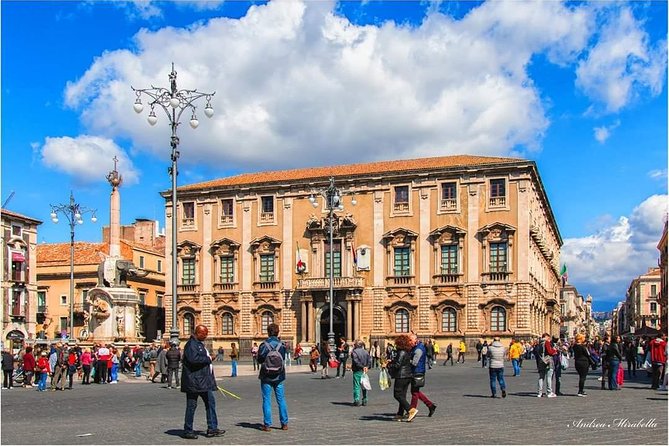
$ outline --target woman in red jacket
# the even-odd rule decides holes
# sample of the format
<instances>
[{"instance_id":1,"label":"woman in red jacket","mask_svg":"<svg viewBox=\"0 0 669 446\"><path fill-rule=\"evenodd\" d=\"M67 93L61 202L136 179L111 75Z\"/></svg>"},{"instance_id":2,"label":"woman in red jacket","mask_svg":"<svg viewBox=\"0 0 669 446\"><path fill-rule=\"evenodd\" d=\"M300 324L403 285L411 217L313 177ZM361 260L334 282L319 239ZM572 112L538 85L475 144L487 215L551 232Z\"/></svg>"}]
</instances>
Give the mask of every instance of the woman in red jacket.
<instances>
[{"instance_id":1,"label":"woman in red jacket","mask_svg":"<svg viewBox=\"0 0 669 446\"><path fill-rule=\"evenodd\" d=\"M32 353L33 349L31 346L26 347L26 352L23 356L23 365L25 376L23 387L33 387L32 380L34 375L35 365L35 359Z\"/></svg>"},{"instance_id":2,"label":"woman in red jacket","mask_svg":"<svg viewBox=\"0 0 669 446\"><path fill-rule=\"evenodd\" d=\"M51 372L49 363L46 351L42 351L36 365L36 371L38 375L38 391L46 391L46 383L47 375Z\"/></svg>"}]
</instances>

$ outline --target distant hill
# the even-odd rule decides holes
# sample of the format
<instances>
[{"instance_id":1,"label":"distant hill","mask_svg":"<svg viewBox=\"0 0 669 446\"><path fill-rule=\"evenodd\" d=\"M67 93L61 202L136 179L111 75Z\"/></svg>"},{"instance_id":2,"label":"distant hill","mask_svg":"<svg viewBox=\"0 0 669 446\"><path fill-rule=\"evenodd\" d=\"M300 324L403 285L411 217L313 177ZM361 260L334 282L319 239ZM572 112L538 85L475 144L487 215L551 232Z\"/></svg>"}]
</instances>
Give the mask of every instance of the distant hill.
<instances>
[{"instance_id":1,"label":"distant hill","mask_svg":"<svg viewBox=\"0 0 669 446\"><path fill-rule=\"evenodd\" d=\"M612 313L611 311L605 312L596 312L592 311L592 316L595 321L600 322L611 319L612 317Z\"/></svg>"}]
</instances>

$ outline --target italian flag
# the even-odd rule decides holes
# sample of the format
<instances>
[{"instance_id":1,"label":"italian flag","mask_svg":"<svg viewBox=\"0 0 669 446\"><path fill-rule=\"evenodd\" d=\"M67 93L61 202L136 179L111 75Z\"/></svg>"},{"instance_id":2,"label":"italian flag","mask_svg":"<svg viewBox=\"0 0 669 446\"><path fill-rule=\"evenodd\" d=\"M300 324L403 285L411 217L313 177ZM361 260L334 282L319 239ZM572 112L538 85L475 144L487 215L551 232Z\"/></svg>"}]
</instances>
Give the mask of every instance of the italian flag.
<instances>
[{"instance_id":1,"label":"italian flag","mask_svg":"<svg viewBox=\"0 0 669 446\"><path fill-rule=\"evenodd\" d=\"M566 263L563 263L563 265L561 269L560 274L562 281L563 286L567 283L568 279L568 271Z\"/></svg>"},{"instance_id":2,"label":"italian flag","mask_svg":"<svg viewBox=\"0 0 669 446\"><path fill-rule=\"evenodd\" d=\"M298 273L303 273L306 269L306 265L302 260L299 246L299 242L296 242L297 248L297 254L296 258L297 258L296 268Z\"/></svg>"}]
</instances>

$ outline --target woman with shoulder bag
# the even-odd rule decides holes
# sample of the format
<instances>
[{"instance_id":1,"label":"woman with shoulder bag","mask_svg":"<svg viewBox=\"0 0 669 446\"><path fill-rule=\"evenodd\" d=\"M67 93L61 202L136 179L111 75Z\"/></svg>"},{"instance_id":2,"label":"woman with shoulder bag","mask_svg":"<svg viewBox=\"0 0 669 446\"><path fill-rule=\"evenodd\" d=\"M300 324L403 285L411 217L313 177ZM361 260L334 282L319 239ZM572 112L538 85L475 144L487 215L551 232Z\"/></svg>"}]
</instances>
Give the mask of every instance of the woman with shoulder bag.
<instances>
[{"instance_id":1,"label":"woman with shoulder bag","mask_svg":"<svg viewBox=\"0 0 669 446\"><path fill-rule=\"evenodd\" d=\"M407 335L399 335L395 341L395 346L397 350L397 356L387 365L388 371L394 379L393 396L398 402L398 411L394 418L397 421L408 421L408 414L411 407L406 398L407 391L412 382L413 377L410 353L412 346L411 338Z\"/></svg>"},{"instance_id":2,"label":"woman with shoulder bag","mask_svg":"<svg viewBox=\"0 0 669 446\"><path fill-rule=\"evenodd\" d=\"M583 334L577 334L575 338L575 344L573 347L575 368L578 373L579 377L578 391L577 396L581 397L585 397L586 395L584 388L585 381L587 376L588 370L595 362L590 355L588 348L584 345L585 337Z\"/></svg>"}]
</instances>

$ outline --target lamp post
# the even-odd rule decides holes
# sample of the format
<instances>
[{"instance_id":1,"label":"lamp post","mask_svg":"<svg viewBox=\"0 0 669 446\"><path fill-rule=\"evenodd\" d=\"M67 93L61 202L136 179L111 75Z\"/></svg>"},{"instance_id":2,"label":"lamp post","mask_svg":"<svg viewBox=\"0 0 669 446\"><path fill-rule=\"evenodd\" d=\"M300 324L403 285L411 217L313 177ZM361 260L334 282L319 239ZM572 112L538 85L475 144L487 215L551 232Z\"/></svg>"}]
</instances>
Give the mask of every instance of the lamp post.
<instances>
[{"instance_id":1,"label":"lamp post","mask_svg":"<svg viewBox=\"0 0 669 446\"><path fill-rule=\"evenodd\" d=\"M328 343L330 347L330 351L333 352L335 347L335 343L333 327L334 287L334 263L333 236L334 230L335 210L344 210L342 197L343 193L335 185L333 176L329 178L329 187L316 192L324 197L325 201L325 205L328 212L329 240L329 322ZM318 203L313 193L309 199L313 207L317 207ZM357 202L354 196L350 202L355 206Z\"/></svg>"},{"instance_id":2,"label":"lamp post","mask_svg":"<svg viewBox=\"0 0 669 446\"><path fill-rule=\"evenodd\" d=\"M69 203L65 204L51 205L51 212L50 216L54 224L59 222L58 213L62 213L66 218L70 227L70 284L69 305L70 309L69 326L69 337L71 340L74 336L74 322L73 318L74 314L74 246L75 228L77 224L83 224L83 214L92 213L91 220L94 224L97 221L95 209L89 209L80 205L75 201L72 191L71 193Z\"/></svg>"},{"instance_id":3,"label":"lamp post","mask_svg":"<svg viewBox=\"0 0 669 446\"><path fill-rule=\"evenodd\" d=\"M200 125L196 115L196 109L195 102L202 98L206 99L204 114L210 119L214 113L210 100L215 93L205 93L187 89L177 90L177 73L174 69L174 63L172 63L172 69L168 76L171 88L154 87L143 89L136 89L130 86L137 96L133 108L138 115L144 109L141 99L142 95L146 95L149 99L150 112L147 118L148 123L152 126L156 124L158 119L155 113L156 106L162 108L167 116L171 131L170 145L172 150L171 155L172 164L168 171L172 181L171 189L172 201L172 281L171 285L172 291L172 326L170 330L170 340L178 342L179 336L176 313L177 301L177 179L178 172L177 164L180 154L178 150L179 140L177 132L181 116L186 109L191 111L190 125L194 130Z\"/></svg>"}]
</instances>

